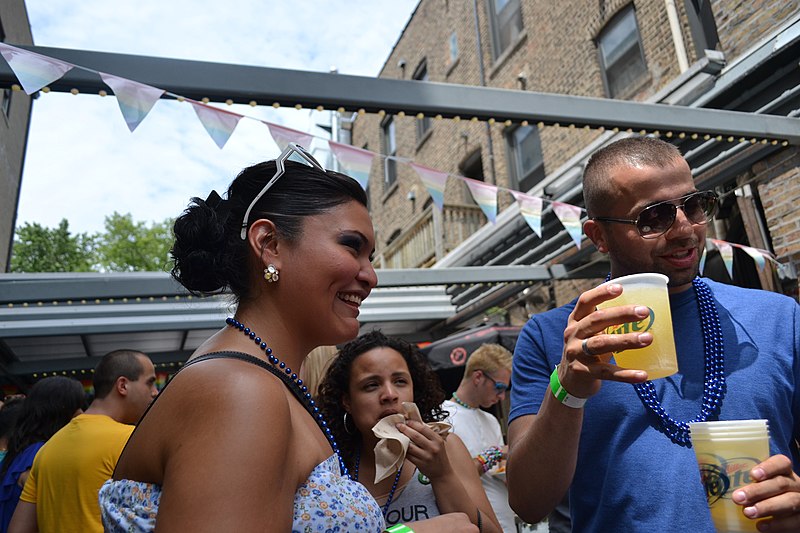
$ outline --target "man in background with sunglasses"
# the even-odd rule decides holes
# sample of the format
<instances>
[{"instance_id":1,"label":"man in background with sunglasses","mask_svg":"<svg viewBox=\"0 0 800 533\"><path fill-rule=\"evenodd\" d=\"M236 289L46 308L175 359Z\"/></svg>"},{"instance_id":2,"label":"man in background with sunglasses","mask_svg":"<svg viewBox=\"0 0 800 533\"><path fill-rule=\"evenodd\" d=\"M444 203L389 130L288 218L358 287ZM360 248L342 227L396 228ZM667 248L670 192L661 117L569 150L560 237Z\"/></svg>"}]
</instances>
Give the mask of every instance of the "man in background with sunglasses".
<instances>
[{"instance_id":1,"label":"man in background with sunglasses","mask_svg":"<svg viewBox=\"0 0 800 533\"><path fill-rule=\"evenodd\" d=\"M612 353L650 345L652 333L603 334L608 326L639 321L650 313L644 305L597 310L595 306L620 294L620 285L591 288L570 304L533 317L522 331L515 349L509 432L508 482L511 506L529 523L547 515L568 489L574 531L715 531L686 425L688 421L754 419L769 419L772 457L751 469L746 479L730 479L720 471L717 489L723 488L747 517L769 524L769 531L800 531L800 481L789 458L798 459L796 440L800 426L800 307L791 298L766 291L744 289L697 277L706 237L707 223L716 213L717 197L713 192L697 190L688 164L674 145L652 138L627 138L606 146L591 156L584 173L584 196L588 217L583 230L600 252L609 254L612 278L653 271L667 276L679 371L674 375L648 382L646 372L614 366Z\"/></svg>"},{"instance_id":2,"label":"man in background with sunglasses","mask_svg":"<svg viewBox=\"0 0 800 533\"><path fill-rule=\"evenodd\" d=\"M504 399L511 379L512 355L506 348L497 344L483 344L471 354L465 366L463 378L451 399L444 402L442 408L450 414L448 421L452 424L452 431L459 436L470 452L488 498L504 532L516 533L515 516L508 503L508 493L505 483L504 467L506 450L500 425L496 417L480 408L490 408Z\"/></svg>"}]
</instances>

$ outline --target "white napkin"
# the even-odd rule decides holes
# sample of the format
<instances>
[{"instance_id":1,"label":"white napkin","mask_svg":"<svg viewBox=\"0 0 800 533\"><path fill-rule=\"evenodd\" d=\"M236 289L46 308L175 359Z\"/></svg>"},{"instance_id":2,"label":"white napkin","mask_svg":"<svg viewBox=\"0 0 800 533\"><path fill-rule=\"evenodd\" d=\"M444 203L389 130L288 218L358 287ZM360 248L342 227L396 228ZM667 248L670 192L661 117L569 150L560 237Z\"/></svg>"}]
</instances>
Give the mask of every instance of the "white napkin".
<instances>
[{"instance_id":1,"label":"white napkin","mask_svg":"<svg viewBox=\"0 0 800 533\"><path fill-rule=\"evenodd\" d=\"M403 423L407 419L422 422L418 407L413 402L403 402L402 406L405 414L395 414L382 418L372 429L374 435L380 439L374 448L376 464L375 484L397 472L404 462L410 439L396 428L397 423ZM444 422L434 422L426 424L441 436L448 433L452 426Z\"/></svg>"}]
</instances>

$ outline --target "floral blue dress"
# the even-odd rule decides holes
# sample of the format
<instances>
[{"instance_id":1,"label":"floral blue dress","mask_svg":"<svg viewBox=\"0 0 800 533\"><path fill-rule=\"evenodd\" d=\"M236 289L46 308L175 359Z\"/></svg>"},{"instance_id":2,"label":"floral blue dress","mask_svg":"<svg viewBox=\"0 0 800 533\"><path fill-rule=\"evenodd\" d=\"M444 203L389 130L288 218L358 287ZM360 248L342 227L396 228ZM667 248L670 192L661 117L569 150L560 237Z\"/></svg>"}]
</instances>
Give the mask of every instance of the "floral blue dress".
<instances>
[{"instance_id":1,"label":"floral blue dress","mask_svg":"<svg viewBox=\"0 0 800 533\"><path fill-rule=\"evenodd\" d=\"M381 509L363 485L340 475L337 457L333 455L313 469L307 481L297 489L294 500L292 533L310 533L335 531L375 533L383 531L385 526ZM162 488L155 484L126 480L108 480L99 491L99 500L103 524L106 532L117 533L125 532L129 533L150 532L154 530Z\"/></svg>"}]
</instances>

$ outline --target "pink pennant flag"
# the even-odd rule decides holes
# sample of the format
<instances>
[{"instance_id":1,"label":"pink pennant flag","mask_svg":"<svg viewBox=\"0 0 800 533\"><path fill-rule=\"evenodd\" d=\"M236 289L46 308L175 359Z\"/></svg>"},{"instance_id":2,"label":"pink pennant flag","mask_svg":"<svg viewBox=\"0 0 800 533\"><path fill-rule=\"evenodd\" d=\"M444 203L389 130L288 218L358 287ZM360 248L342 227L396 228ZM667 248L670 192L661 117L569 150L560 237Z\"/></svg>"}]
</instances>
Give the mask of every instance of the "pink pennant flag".
<instances>
[{"instance_id":1,"label":"pink pennant flag","mask_svg":"<svg viewBox=\"0 0 800 533\"><path fill-rule=\"evenodd\" d=\"M133 132L165 92L164 90L123 78L100 72L100 77L113 91L129 130Z\"/></svg>"},{"instance_id":2,"label":"pink pennant flag","mask_svg":"<svg viewBox=\"0 0 800 533\"><path fill-rule=\"evenodd\" d=\"M477 180L462 177L461 179L465 182L469 189L472 196L475 201L492 224L496 224L497 202L497 187L492 185L487 184Z\"/></svg>"},{"instance_id":3,"label":"pink pennant flag","mask_svg":"<svg viewBox=\"0 0 800 533\"><path fill-rule=\"evenodd\" d=\"M543 202L542 198L528 195L520 192L512 190L511 192L519 205L520 213L534 232L541 238L541 225Z\"/></svg>"},{"instance_id":4,"label":"pink pennant flag","mask_svg":"<svg viewBox=\"0 0 800 533\"><path fill-rule=\"evenodd\" d=\"M366 191L369 181L370 170L375 154L376 153L349 145L328 141L329 146L346 174L358 181L362 188Z\"/></svg>"},{"instance_id":5,"label":"pink pennant flag","mask_svg":"<svg viewBox=\"0 0 800 533\"><path fill-rule=\"evenodd\" d=\"M568 232L577 248L581 249L581 241L582 233L581 216L582 208L561 202L552 202L553 210L556 216Z\"/></svg>"},{"instance_id":6,"label":"pink pennant flag","mask_svg":"<svg viewBox=\"0 0 800 533\"><path fill-rule=\"evenodd\" d=\"M239 121L243 117L241 115L206 105L199 102L188 100L192 105L199 119L209 134L221 150L232 134Z\"/></svg>"},{"instance_id":7,"label":"pink pennant flag","mask_svg":"<svg viewBox=\"0 0 800 533\"><path fill-rule=\"evenodd\" d=\"M703 274L705 266L707 255L707 245L703 250L699 263L699 274Z\"/></svg>"},{"instance_id":8,"label":"pink pennant flag","mask_svg":"<svg viewBox=\"0 0 800 533\"><path fill-rule=\"evenodd\" d=\"M743 245L739 247L743 250L753 259L757 266L759 271L762 271L766 265L766 261L765 257L767 257L764 252L758 249L751 247Z\"/></svg>"},{"instance_id":9,"label":"pink pennant flag","mask_svg":"<svg viewBox=\"0 0 800 533\"><path fill-rule=\"evenodd\" d=\"M417 172L428 191L434 203L440 211L443 210L444 195L448 173L420 165L416 163L409 163L410 166Z\"/></svg>"},{"instance_id":10,"label":"pink pennant flag","mask_svg":"<svg viewBox=\"0 0 800 533\"><path fill-rule=\"evenodd\" d=\"M274 124L265 121L261 121L268 126L271 135L274 141L282 151L286 149L288 143L293 142L305 148L309 148L313 139L312 135L307 133Z\"/></svg>"},{"instance_id":11,"label":"pink pennant flag","mask_svg":"<svg viewBox=\"0 0 800 533\"><path fill-rule=\"evenodd\" d=\"M731 279L733 279L733 249L731 244L725 241L711 239L718 250Z\"/></svg>"},{"instance_id":12,"label":"pink pennant flag","mask_svg":"<svg viewBox=\"0 0 800 533\"><path fill-rule=\"evenodd\" d=\"M26 93L31 95L54 81L59 79L75 66L72 64L2 43L0 43L0 53L8 63Z\"/></svg>"}]
</instances>

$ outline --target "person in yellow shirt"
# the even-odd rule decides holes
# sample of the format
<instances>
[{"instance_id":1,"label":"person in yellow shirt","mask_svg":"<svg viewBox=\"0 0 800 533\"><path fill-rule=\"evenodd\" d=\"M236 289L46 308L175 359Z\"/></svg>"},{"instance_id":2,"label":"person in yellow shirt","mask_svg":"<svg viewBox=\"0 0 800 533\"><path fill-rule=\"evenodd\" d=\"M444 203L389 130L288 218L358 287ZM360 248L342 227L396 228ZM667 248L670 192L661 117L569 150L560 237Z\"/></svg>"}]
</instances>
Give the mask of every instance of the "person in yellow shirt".
<instances>
[{"instance_id":1,"label":"person in yellow shirt","mask_svg":"<svg viewBox=\"0 0 800 533\"><path fill-rule=\"evenodd\" d=\"M130 350L116 350L104 356L95 369L93 380L95 398L89 408L56 433L37 454L9 528L9 533L45 533L70 531L103 532L98 501L98 492L103 483L112 476L117 461L134 427L157 394L154 365L144 353Z\"/></svg>"}]
</instances>

